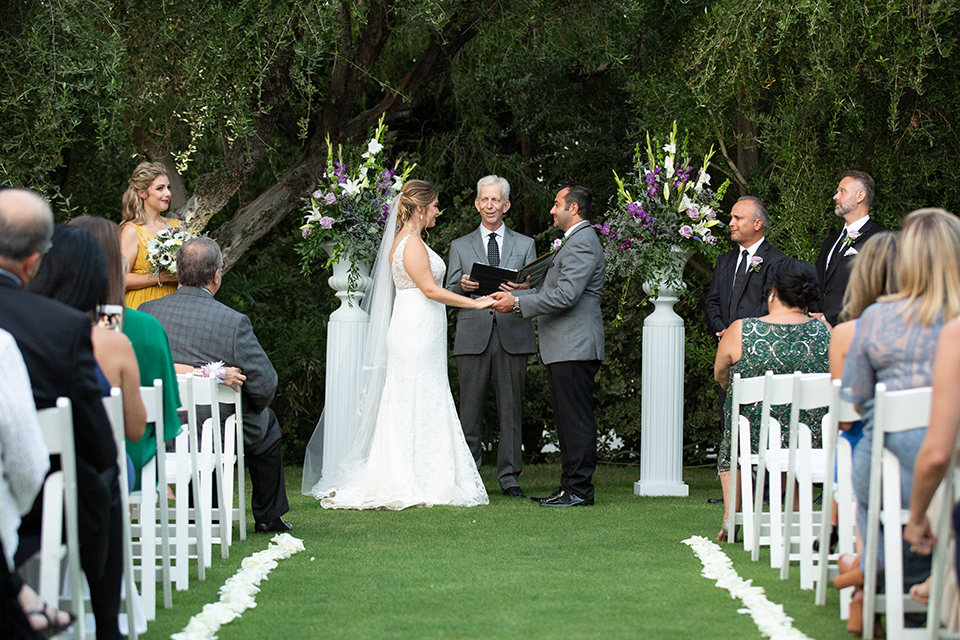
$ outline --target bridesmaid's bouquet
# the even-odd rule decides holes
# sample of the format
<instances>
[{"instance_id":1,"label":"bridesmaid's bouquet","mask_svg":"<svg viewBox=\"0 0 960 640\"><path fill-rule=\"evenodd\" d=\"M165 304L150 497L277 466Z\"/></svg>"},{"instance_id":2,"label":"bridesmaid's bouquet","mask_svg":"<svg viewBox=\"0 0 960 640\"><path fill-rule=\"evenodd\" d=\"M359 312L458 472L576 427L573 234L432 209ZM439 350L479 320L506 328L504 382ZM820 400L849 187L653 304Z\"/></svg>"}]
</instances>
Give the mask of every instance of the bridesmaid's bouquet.
<instances>
[{"instance_id":1,"label":"bridesmaid's bouquet","mask_svg":"<svg viewBox=\"0 0 960 640\"><path fill-rule=\"evenodd\" d=\"M164 269L173 275L177 273L176 255L181 245L188 240L197 237L182 229L169 227L158 232L156 236L149 241L146 248L147 254L147 260L151 263L150 273L155 274Z\"/></svg>"},{"instance_id":2,"label":"bridesmaid's bouquet","mask_svg":"<svg viewBox=\"0 0 960 640\"><path fill-rule=\"evenodd\" d=\"M306 275L317 259L323 259L325 268L340 260L351 262L349 273L349 289L354 290L359 280L359 264L373 260L378 250L392 201L415 166L397 163L390 167L384 164L384 136L387 130L382 116L371 138L362 149L344 149L342 145L337 147L336 156L328 135L327 142L328 152L326 173L314 190L305 200L303 208L304 222L299 229L301 238L295 250L301 255L301 268Z\"/></svg>"}]
</instances>

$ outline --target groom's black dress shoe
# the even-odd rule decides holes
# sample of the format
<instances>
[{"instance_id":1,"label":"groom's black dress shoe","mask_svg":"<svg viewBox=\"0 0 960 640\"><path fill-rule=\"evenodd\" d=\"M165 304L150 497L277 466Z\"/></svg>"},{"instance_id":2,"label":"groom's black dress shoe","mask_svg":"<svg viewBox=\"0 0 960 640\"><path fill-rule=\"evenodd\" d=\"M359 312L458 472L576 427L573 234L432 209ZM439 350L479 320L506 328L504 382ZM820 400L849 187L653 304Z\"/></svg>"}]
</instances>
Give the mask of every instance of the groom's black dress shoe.
<instances>
[{"instance_id":1,"label":"groom's black dress shoe","mask_svg":"<svg viewBox=\"0 0 960 640\"><path fill-rule=\"evenodd\" d=\"M531 497L530 500L537 503L541 503L547 500L550 500L555 498L561 494L562 490L563 489L559 488L552 493L548 496L542 497Z\"/></svg>"},{"instance_id":2,"label":"groom's black dress shoe","mask_svg":"<svg viewBox=\"0 0 960 640\"><path fill-rule=\"evenodd\" d=\"M284 520L280 517L278 517L268 521L255 523L255 533L282 533L292 530L292 525Z\"/></svg>"},{"instance_id":3,"label":"groom's black dress shoe","mask_svg":"<svg viewBox=\"0 0 960 640\"><path fill-rule=\"evenodd\" d=\"M594 505L594 498L583 498L563 489L557 496L541 501L539 506L548 507L562 507L585 506L590 506Z\"/></svg>"},{"instance_id":4,"label":"groom's black dress shoe","mask_svg":"<svg viewBox=\"0 0 960 640\"><path fill-rule=\"evenodd\" d=\"M503 495L509 497L514 497L523 498L527 497L523 490L518 486L514 486L504 489L503 490Z\"/></svg>"}]
</instances>

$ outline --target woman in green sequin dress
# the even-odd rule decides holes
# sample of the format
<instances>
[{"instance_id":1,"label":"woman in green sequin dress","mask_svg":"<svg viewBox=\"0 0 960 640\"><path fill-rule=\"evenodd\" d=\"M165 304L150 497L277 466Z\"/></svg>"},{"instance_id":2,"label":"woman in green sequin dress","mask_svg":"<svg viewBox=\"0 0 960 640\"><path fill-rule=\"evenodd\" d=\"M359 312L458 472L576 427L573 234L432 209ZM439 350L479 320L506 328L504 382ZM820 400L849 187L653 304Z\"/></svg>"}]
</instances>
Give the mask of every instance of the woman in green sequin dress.
<instances>
[{"instance_id":1,"label":"woman in green sequin dress","mask_svg":"<svg viewBox=\"0 0 960 640\"><path fill-rule=\"evenodd\" d=\"M769 314L760 318L749 318L735 321L721 338L715 363L715 379L726 390L734 374L738 373L744 378L764 375L767 370L777 374L799 371L806 373L829 371L828 352L831 332L825 322L808 316L808 309L818 296L816 271L809 263L794 259L787 259L770 266L772 273L767 276L771 287L767 292ZM729 489L732 394L728 393L724 407L725 426L718 458L721 482L725 500ZM741 414L750 421L753 451L758 447L761 407L760 403L741 407ZM826 409L801 412L800 420L811 427L816 447L820 442L820 424ZM790 405L771 407L771 416L781 422L783 446L788 446ZM729 508L725 501L725 521L730 517ZM725 539L725 528L717 537L718 542Z\"/></svg>"}]
</instances>

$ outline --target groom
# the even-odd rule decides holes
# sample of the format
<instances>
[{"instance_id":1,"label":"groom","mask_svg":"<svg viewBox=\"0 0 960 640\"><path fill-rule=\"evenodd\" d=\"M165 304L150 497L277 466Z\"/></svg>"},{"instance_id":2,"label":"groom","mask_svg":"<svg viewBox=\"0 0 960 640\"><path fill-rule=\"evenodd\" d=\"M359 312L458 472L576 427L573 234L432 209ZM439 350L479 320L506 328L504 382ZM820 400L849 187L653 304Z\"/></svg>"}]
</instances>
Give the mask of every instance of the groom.
<instances>
[{"instance_id":1,"label":"groom","mask_svg":"<svg viewBox=\"0 0 960 640\"><path fill-rule=\"evenodd\" d=\"M591 191L582 185L563 185L557 194L551 212L556 227L565 234L544 277L544 282L536 294L516 297L506 292L496 292L494 308L501 313L513 313L522 318L540 316L538 323L541 358L548 369L548 380L561 451L562 473L560 487L548 497L531 499L547 507L589 506L594 504L594 487L591 480L597 464L597 430L593 413L593 391L596 374L604 357L604 332L600 305L605 275L603 251L596 233L588 220L592 199Z\"/></svg>"}]
</instances>

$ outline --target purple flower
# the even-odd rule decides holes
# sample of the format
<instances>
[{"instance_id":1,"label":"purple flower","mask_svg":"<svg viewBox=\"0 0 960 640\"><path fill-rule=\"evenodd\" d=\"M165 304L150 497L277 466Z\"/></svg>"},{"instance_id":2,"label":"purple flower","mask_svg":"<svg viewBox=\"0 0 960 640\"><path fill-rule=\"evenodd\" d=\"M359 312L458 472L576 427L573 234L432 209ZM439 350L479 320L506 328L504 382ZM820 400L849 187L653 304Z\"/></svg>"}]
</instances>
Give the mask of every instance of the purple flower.
<instances>
[{"instance_id":1,"label":"purple flower","mask_svg":"<svg viewBox=\"0 0 960 640\"><path fill-rule=\"evenodd\" d=\"M601 224L595 225L602 235L609 237L613 234L613 230L609 223L605 222Z\"/></svg>"},{"instance_id":2,"label":"purple flower","mask_svg":"<svg viewBox=\"0 0 960 640\"><path fill-rule=\"evenodd\" d=\"M704 238L705 242L711 245L716 245L717 242L717 238L711 234L708 233Z\"/></svg>"},{"instance_id":3,"label":"purple flower","mask_svg":"<svg viewBox=\"0 0 960 640\"><path fill-rule=\"evenodd\" d=\"M704 206L703 209L705 213L705 219L711 221L716 219L716 212L712 208L708 206Z\"/></svg>"},{"instance_id":4,"label":"purple flower","mask_svg":"<svg viewBox=\"0 0 960 640\"><path fill-rule=\"evenodd\" d=\"M342 162L338 161L334 161L333 165L334 167L334 172L338 180L338 184L343 184L348 181L345 176L345 166Z\"/></svg>"},{"instance_id":5,"label":"purple flower","mask_svg":"<svg viewBox=\"0 0 960 640\"><path fill-rule=\"evenodd\" d=\"M302 233L302 237L305 239L311 235L312 233L312 228L308 225L304 225L301 229Z\"/></svg>"},{"instance_id":6,"label":"purple flower","mask_svg":"<svg viewBox=\"0 0 960 640\"><path fill-rule=\"evenodd\" d=\"M636 219L640 219L646 215L641 203L637 202L632 202L627 205L627 214Z\"/></svg>"},{"instance_id":7,"label":"purple flower","mask_svg":"<svg viewBox=\"0 0 960 640\"><path fill-rule=\"evenodd\" d=\"M686 212L689 218L693 220L697 220L700 214L696 207L689 207Z\"/></svg>"},{"instance_id":8,"label":"purple flower","mask_svg":"<svg viewBox=\"0 0 960 640\"><path fill-rule=\"evenodd\" d=\"M562 239L558 238L553 241L552 245L552 249L554 252L559 250L563 245L565 239Z\"/></svg>"},{"instance_id":9,"label":"purple flower","mask_svg":"<svg viewBox=\"0 0 960 640\"><path fill-rule=\"evenodd\" d=\"M326 205L331 205L333 204L338 200L333 192L328 192L324 198ZM320 198L315 198L318 199Z\"/></svg>"},{"instance_id":10,"label":"purple flower","mask_svg":"<svg viewBox=\"0 0 960 640\"><path fill-rule=\"evenodd\" d=\"M323 198L323 194L321 190L316 190L311 194L311 198L314 200L320 200Z\"/></svg>"},{"instance_id":11,"label":"purple flower","mask_svg":"<svg viewBox=\"0 0 960 640\"><path fill-rule=\"evenodd\" d=\"M324 216L320 218L319 223L320 227L324 229L331 229L334 222L334 218L328 216Z\"/></svg>"},{"instance_id":12,"label":"purple flower","mask_svg":"<svg viewBox=\"0 0 960 640\"><path fill-rule=\"evenodd\" d=\"M689 239L693 234L693 230L691 226L687 225L683 225L679 230L679 234L683 237Z\"/></svg>"},{"instance_id":13,"label":"purple flower","mask_svg":"<svg viewBox=\"0 0 960 640\"><path fill-rule=\"evenodd\" d=\"M617 245L622 251L630 250L633 246L633 240L628 238L624 240Z\"/></svg>"},{"instance_id":14,"label":"purple flower","mask_svg":"<svg viewBox=\"0 0 960 640\"><path fill-rule=\"evenodd\" d=\"M650 186L647 192L649 198L657 198L660 194L659 190L657 186Z\"/></svg>"},{"instance_id":15,"label":"purple flower","mask_svg":"<svg viewBox=\"0 0 960 640\"><path fill-rule=\"evenodd\" d=\"M645 181L647 185L654 185L656 182L656 174L651 172L647 172L645 177Z\"/></svg>"},{"instance_id":16,"label":"purple flower","mask_svg":"<svg viewBox=\"0 0 960 640\"><path fill-rule=\"evenodd\" d=\"M761 269L763 262L763 258L759 256L754 256L750 258L748 271L755 272L759 271Z\"/></svg>"}]
</instances>

